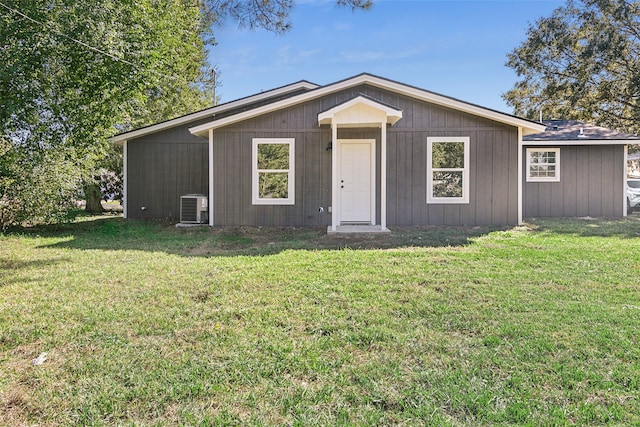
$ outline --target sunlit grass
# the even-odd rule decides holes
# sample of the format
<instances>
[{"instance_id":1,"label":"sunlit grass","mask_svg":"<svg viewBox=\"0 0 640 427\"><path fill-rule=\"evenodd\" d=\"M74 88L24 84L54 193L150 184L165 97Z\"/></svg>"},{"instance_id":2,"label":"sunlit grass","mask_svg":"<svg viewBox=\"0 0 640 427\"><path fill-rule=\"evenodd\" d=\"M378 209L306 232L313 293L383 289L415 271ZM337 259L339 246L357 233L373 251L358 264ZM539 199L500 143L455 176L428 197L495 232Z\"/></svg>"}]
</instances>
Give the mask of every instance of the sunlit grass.
<instances>
[{"instance_id":1,"label":"sunlit grass","mask_svg":"<svg viewBox=\"0 0 640 427\"><path fill-rule=\"evenodd\" d=\"M158 223L125 222L117 218L98 218L66 226L16 231L0 238L0 424L181 425L389 425L487 425L640 424L640 360L639 221L535 221L527 226L501 230L444 228L398 229L392 236L371 238L329 238L321 230L251 229L212 230L205 228L180 230ZM42 352L48 352L48 361L37 367L30 362Z\"/></svg>"}]
</instances>

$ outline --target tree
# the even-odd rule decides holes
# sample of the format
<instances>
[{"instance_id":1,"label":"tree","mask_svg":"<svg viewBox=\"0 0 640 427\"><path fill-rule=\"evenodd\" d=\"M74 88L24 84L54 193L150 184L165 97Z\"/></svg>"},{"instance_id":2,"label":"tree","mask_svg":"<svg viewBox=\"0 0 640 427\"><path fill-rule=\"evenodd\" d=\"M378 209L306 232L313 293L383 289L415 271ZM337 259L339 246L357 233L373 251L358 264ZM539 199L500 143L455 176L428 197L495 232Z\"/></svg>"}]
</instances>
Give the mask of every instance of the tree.
<instances>
[{"instance_id":1,"label":"tree","mask_svg":"<svg viewBox=\"0 0 640 427\"><path fill-rule=\"evenodd\" d=\"M23 147L15 147L12 142L0 137L0 229L4 230L12 224L37 221L48 222L55 222L67 219L70 211L73 206L73 198L77 191L78 185L75 172L75 165L66 158L64 154L53 150L41 151L29 151Z\"/></svg>"},{"instance_id":2,"label":"tree","mask_svg":"<svg viewBox=\"0 0 640 427\"><path fill-rule=\"evenodd\" d=\"M295 4L295 0L204 0L202 10L207 22L224 22L225 19L230 18L236 22L242 28L261 28L278 33L284 33L291 28L290 14ZM372 0L335 0L338 7L349 7L353 11L360 9L366 10L372 7Z\"/></svg>"},{"instance_id":3,"label":"tree","mask_svg":"<svg viewBox=\"0 0 640 427\"><path fill-rule=\"evenodd\" d=\"M102 0L87 4L73 0L0 0L0 142L0 217L4 225L27 220L38 221L62 217L73 199L67 185L79 186L84 182L86 194L95 194L100 167L109 156L108 137L116 133L205 108L213 104L205 45L214 43L213 26L229 17L244 26L282 32L290 27L289 16L294 4L293 0ZM337 0L337 4L355 9L371 7L371 0Z\"/></svg>"},{"instance_id":4,"label":"tree","mask_svg":"<svg viewBox=\"0 0 640 427\"><path fill-rule=\"evenodd\" d=\"M192 1L159 2L148 0L133 2L125 0L107 0L93 3L90 8L77 1L17 0L1 7L0 47L3 59L0 63L0 127L5 143L9 142L0 160L6 173L13 172L23 188L17 193L6 178L1 187L5 222L13 215L14 221L47 219L40 210L32 210L33 205L48 206L53 212L57 206L62 213L69 206L70 192L61 190L71 181L77 185L90 182L109 149L106 139L118 129L122 130L210 105L196 83L206 65L206 52L202 35L207 33L202 14ZM32 173L56 170L62 172L51 176L45 181Z\"/></svg>"},{"instance_id":5,"label":"tree","mask_svg":"<svg viewBox=\"0 0 640 427\"><path fill-rule=\"evenodd\" d=\"M529 28L526 41L508 55L507 65L515 70L520 79L503 97L514 109L516 114L537 120L541 111L544 117L582 120L632 133L640 131L640 106L637 101L640 96L640 3L626 0L569 0L565 6L556 9L550 17L542 18Z\"/></svg>"}]
</instances>

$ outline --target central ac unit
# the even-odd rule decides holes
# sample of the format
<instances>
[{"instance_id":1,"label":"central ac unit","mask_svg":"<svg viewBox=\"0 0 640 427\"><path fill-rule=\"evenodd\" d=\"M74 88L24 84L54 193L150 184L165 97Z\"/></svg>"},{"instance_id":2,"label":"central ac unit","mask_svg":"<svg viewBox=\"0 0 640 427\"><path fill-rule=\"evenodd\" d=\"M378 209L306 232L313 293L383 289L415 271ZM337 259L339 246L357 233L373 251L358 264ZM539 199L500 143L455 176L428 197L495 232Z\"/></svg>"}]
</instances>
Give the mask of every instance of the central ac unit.
<instances>
[{"instance_id":1,"label":"central ac unit","mask_svg":"<svg viewBox=\"0 0 640 427\"><path fill-rule=\"evenodd\" d=\"M208 220L208 203L207 196L199 194L189 194L181 196L180 211L180 223L206 223Z\"/></svg>"}]
</instances>

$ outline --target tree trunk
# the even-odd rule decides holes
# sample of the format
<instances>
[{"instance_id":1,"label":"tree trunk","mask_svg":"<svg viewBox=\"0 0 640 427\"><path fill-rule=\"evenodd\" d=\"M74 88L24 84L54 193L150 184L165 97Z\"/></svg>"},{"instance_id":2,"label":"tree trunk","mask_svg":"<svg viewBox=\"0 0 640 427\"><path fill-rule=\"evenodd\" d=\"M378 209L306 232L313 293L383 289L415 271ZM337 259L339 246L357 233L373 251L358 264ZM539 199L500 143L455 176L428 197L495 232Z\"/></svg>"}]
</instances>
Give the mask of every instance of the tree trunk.
<instances>
[{"instance_id":1,"label":"tree trunk","mask_svg":"<svg viewBox=\"0 0 640 427\"><path fill-rule=\"evenodd\" d=\"M89 182L85 181L84 186L84 190L86 202L85 211L89 213L98 214L103 213L104 210L101 204L101 192L99 187L97 183L93 182Z\"/></svg>"}]
</instances>

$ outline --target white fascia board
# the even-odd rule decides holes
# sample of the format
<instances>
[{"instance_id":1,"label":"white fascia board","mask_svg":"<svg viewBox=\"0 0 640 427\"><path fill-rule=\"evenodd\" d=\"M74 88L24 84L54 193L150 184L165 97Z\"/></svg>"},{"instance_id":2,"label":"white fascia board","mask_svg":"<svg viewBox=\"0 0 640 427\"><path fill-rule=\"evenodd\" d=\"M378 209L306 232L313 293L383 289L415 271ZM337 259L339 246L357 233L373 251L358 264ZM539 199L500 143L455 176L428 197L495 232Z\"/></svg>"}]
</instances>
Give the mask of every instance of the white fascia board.
<instances>
[{"instance_id":1,"label":"white fascia board","mask_svg":"<svg viewBox=\"0 0 640 427\"><path fill-rule=\"evenodd\" d=\"M227 110L240 107L244 105L254 103L270 97L276 96L300 89L312 90L318 88L318 85L305 81L301 81L290 85L253 95L216 106L210 108L153 125L114 136L108 139L109 142L119 145L123 144L125 140L129 140L157 132L166 129L178 126L197 120L208 117Z\"/></svg>"},{"instance_id":2,"label":"white fascia board","mask_svg":"<svg viewBox=\"0 0 640 427\"><path fill-rule=\"evenodd\" d=\"M393 125L402 118L402 111L379 103L362 96L359 96L319 114L318 115L318 123L321 125L326 124L330 124L336 114L342 111L344 111L359 104L363 104L375 109L383 112L386 116L388 124Z\"/></svg>"},{"instance_id":3,"label":"white fascia board","mask_svg":"<svg viewBox=\"0 0 640 427\"><path fill-rule=\"evenodd\" d=\"M300 95L272 103L267 105L243 112L217 120L197 126L189 128L190 133L201 137L207 134L209 129L215 129L245 120L283 108L286 108L323 95L327 92L323 88L311 91L311 93L303 94L308 96L303 97ZM318 93L320 91L323 93Z\"/></svg>"},{"instance_id":4,"label":"white fascia board","mask_svg":"<svg viewBox=\"0 0 640 427\"><path fill-rule=\"evenodd\" d=\"M367 83L418 99L449 108L496 121L509 125L522 128L524 135L539 133L546 130L546 125L540 123L536 123L503 113L482 107L410 86L395 82L386 80L373 76L366 76L370 79Z\"/></svg>"},{"instance_id":5,"label":"white fascia board","mask_svg":"<svg viewBox=\"0 0 640 427\"><path fill-rule=\"evenodd\" d=\"M523 140L523 146L582 146L589 145L587 146L608 145L635 145L640 144L640 140L604 140L582 139L577 139L573 140L551 140L531 141Z\"/></svg>"},{"instance_id":6,"label":"white fascia board","mask_svg":"<svg viewBox=\"0 0 640 427\"><path fill-rule=\"evenodd\" d=\"M362 84L367 84L417 99L443 106L517 127L522 128L524 135L540 133L546 129L546 125L540 124L457 100L420 89L366 74L362 74L346 80L318 88L302 94L218 120L203 124L189 129L191 133L200 136L206 136L209 129L215 129L245 120L283 108L289 107L338 91Z\"/></svg>"}]
</instances>

